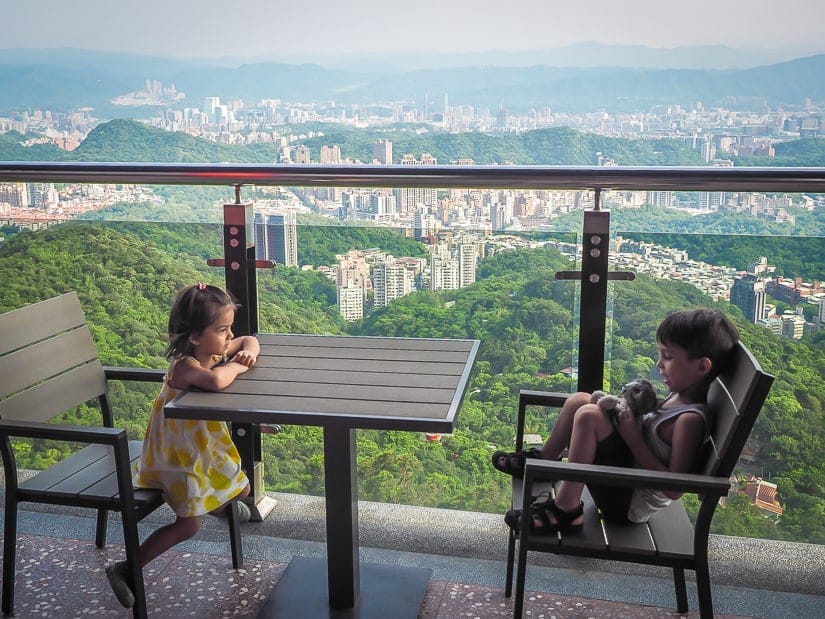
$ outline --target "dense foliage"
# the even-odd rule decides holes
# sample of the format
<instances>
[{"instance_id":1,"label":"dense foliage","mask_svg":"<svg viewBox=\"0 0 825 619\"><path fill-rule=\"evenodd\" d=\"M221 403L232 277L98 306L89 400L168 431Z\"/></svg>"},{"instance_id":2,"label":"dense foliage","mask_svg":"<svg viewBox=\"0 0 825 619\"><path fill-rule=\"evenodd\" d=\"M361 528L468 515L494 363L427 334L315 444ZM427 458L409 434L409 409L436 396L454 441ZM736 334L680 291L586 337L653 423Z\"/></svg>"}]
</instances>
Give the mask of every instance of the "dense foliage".
<instances>
[{"instance_id":1,"label":"dense foliage","mask_svg":"<svg viewBox=\"0 0 825 619\"><path fill-rule=\"evenodd\" d=\"M476 285L456 291L414 293L350 326L337 317L334 286L321 274L282 267L259 273L261 328L267 331L480 338L482 349L453 435L431 442L414 433L361 431L358 440L359 488L363 499L499 512L509 504L509 480L489 466L491 449L512 446L516 397L519 387L568 391L576 388L567 370L576 363L576 285L554 279L555 270L572 268L568 260L550 248L502 253L481 262ZM105 364L164 367L163 337L169 304L176 290L198 279L221 285L221 272L207 268L203 259L220 252L220 226L118 223L66 225L44 231L19 233L0 246L0 312L72 289L77 290L90 322L102 360ZM786 514L779 522L765 518L739 498L717 513L713 527L719 532L825 543L825 524L820 516L825 507L825 425L823 421L825 362L822 347L780 338L743 320L733 312L746 342L777 380L752 438L760 451L751 470L779 483ZM673 309L711 304L710 300L688 284L655 281L643 276L612 285L609 325L610 359L605 386L614 391L626 380L650 373L656 353L652 335L660 318ZM318 428L293 426L276 435L264 435L264 467L268 489L314 494L323 493L322 434ZM117 421L134 436L142 436L156 386L113 383ZM22 466L40 468L61 455L55 445L21 447ZM546 434L555 416L554 410L532 410L527 430ZM69 416L92 424L98 413L84 405ZM342 235L335 243L350 242Z\"/></svg>"}]
</instances>

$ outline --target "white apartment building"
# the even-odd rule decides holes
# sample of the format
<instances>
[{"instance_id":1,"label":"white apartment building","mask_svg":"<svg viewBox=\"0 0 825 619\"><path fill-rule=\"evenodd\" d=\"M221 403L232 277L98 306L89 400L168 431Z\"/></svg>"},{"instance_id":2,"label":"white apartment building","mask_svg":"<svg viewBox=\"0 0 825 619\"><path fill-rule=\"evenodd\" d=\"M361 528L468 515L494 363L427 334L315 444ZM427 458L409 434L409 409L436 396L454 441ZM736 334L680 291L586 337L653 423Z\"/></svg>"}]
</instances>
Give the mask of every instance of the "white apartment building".
<instances>
[{"instance_id":1,"label":"white apartment building","mask_svg":"<svg viewBox=\"0 0 825 619\"><path fill-rule=\"evenodd\" d=\"M350 322L363 318L364 304L364 292L362 287L354 284L351 279L346 285L337 287L337 298L340 315L346 320Z\"/></svg>"},{"instance_id":2,"label":"white apartment building","mask_svg":"<svg viewBox=\"0 0 825 619\"><path fill-rule=\"evenodd\" d=\"M387 256L374 264L372 276L374 293L374 307L386 307L391 301L411 293L413 288L412 276L408 270L391 256Z\"/></svg>"}]
</instances>

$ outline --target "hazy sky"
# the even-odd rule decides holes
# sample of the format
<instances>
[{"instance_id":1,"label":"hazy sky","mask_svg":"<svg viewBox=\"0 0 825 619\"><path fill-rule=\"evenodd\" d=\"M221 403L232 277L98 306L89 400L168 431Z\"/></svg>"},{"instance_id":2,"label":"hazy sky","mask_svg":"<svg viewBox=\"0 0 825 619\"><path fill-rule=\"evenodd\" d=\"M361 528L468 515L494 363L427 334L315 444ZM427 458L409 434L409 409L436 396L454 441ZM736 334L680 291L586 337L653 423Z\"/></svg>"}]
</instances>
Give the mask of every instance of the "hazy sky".
<instances>
[{"instance_id":1,"label":"hazy sky","mask_svg":"<svg viewBox=\"0 0 825 619\"><path fill-rule=\"evenodd\" d=\"M69 47L185 57L252 56L264 54L324 56L355 53L402 52L522 51L559 47L576 42L595 41L607 44L637 44L655 47L714 44L742 47L824 49L825 0L687 0L678 3L665 0L421 0L406 2L391 0L131 0L5 0L0 11L5 25L0 48L40 48Z\"/></svg>"}]
</instances>

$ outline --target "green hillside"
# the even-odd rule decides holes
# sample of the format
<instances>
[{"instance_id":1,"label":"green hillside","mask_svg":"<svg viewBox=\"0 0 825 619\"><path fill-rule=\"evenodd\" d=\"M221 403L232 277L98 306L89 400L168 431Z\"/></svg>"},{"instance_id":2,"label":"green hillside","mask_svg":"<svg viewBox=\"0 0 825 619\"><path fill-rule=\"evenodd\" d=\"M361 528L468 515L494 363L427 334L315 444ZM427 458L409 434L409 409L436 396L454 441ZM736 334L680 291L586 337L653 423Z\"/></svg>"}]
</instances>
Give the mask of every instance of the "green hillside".
<instances>
[{"instance_id":1,"label":"green hillside","mask_svg":"<svg viewBox=\"0 0 825 619\"><path fill-rule=\"evenodd\" d=\"M555 280L554 271L573 266L553 249L507 252L483 260L475 285L456 291L414 293L374 313L362 322L346 326L337 316L334 287L318 273L282 268L259 274L261 326L266 331L418 336L482 338L482 348L454 434L430 443L415 433L359 432L358 451L361 498L501 513L509 503L509 480L488 465L492 448L512 446L516 398L519 387L568 391L575 387L563 370L573 365L576 337L574 283ZM72 289L78 290L104 364L162 367L163 335L170 301L178 289L199 279L222 285L222 272L206 267L203 259L220 251L220 230L217 225L75 224L15 236L0 246L0 312ZM761 449L757 464L779 487L787 513L777 524L747 507L719 511L714 526L720 532L825 543L825 524L819 516L825 508L823 395L825 388L825 354L803 343L779 338L733 314L746 341L777 381L753 436ZM692 286L673 282L657 282L641 275L633 282L616 283L611 302L609 388L614 391L626 380L649 373L657 353L651 336L660 318L673 309L712 304ZM272 490L322 494L322 434L318 428L291 426L279 434L263 437L267 488ZM117 422L135 436L142 435L156 385L114 385ZM48 444L22 454L24 466L39 467L58 455ZM534 410L529 420L530 431L546 433L551 418ZM93 413L82 406L73 416L88 420Z\"/></svg>"}]
</instances>

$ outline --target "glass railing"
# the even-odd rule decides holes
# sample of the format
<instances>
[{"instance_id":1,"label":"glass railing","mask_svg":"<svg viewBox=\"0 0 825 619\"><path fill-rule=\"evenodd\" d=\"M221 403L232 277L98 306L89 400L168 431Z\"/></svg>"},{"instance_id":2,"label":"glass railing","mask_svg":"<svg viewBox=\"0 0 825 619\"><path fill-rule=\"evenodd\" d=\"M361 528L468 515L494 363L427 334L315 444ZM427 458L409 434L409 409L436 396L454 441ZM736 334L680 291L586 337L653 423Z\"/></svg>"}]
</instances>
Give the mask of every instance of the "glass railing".
<instances>
[{"instance_id":1,"label":"glass railing","mask_svg":"<svg viewBox=\"0 0 825 619\"><path fill-rule=\"evenodd\" d=\"M226 266L224 204L253 203L253 215L296 213L297 265L254 266L256 323L260 332L297 332L478 338L483 346L452 436L432 436L362 431L357 442L360 497L371 500L500 513L509 505L509 482L488 466L491 449L511 447L518 388L570 391L594 384L613 391L635 376L655 375L654 327L667 312L687 306L718 305L733 315L747 344L777 380L739 467L741 489L714 518L719 533L823 543L825 534L819 525L825 465L821 456L825 356L816 330L822 318L816 284L825 266L821 238L802 235L788 225L773 236L748 224L756 219L725 219L734 229L687 225L707 212L720 217L719 194L804 195L814 204L825 187L825 169L784 169L378 166L289 166L0 163L0 183L53 183L58 194L78 193L53 220L42 217L49 209L32 210L28 222L0 206L2 312L68 289L78 290L105 364L164 368L163 337L169 303L179 287L198 280L230 286ZM322 495L322 437L319 428L291 427L262 437L266 489ZM154 386L114 384L117 424L142 437ZM387 207L380 199L356 198L355 188L381 189L387 197L398 187L436 189L437 203L417 218ZM554 411L531 411L526 428L532 442L546 436ZM271 260L282 248L262 233L282 234L286 224L254 225L251 239L272 245ZM58 456L51 446L36 445L27 460L35 468ZM532 205L513 215L502 192L531 197ZM602 233L610 250L595 257L587 242ZM502 202L507 224L491 222L490 203ZM680 216L660 214L681 200ZM668 204L649 205L662 197L647 192L670 195ZM14 223L43 229L21 233ZM760 294L770 278L771 293ZM763 309L754 317L753 302Z\"/></svg>"}]
</instances>

